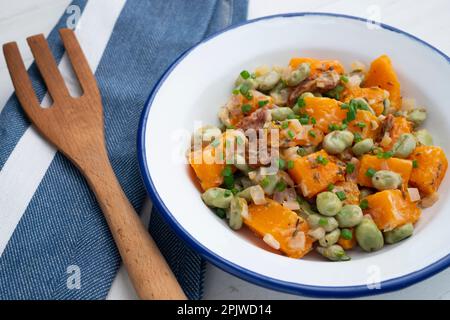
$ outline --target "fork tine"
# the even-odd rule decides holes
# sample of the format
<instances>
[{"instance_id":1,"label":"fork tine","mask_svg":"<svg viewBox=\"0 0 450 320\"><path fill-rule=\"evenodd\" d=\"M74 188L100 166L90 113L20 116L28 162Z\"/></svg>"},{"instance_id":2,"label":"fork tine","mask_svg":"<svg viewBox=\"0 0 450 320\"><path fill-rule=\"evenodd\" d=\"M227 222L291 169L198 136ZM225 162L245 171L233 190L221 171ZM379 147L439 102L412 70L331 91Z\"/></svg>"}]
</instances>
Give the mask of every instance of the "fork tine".
<instances>
[{"instance_id":1,"label":"fork tine","mask_svg":"<svg viewBox=\"0 0 450 320\"><path fill-rule=\"evenodd\" d=\"M39 111L41 108L39 101L36 96L26 69L22 59L16 42L11 42L3 45L3 50L7 66L14 86L16 95L25 111L31 118L34 113Z\"/></svg>"},{"instance_id":2,"label":"fork tine","mask_svg":"<svg viewBox=\"0 0 450 320\"><path fill-rule=\"evenodd\" d=\"M67 28L59 30L61 38L72 65L72 67L78 79L83 90L83 94L93 95L100 96L96 80L94 76L87 60L73 31Z\"/></svg>"},{"instance_id":3,"label":"fork tine","mask_svg":"<svg viewBox=\"0 0 450 320\"><path fill-rule=\"evenodd\" d=\"M27 38L27 41L30 47L40 72L47 86L49 92L53 99L56 103L61 102L71 96L68 91L63 78L60 72L47 42L43 35L40 34Z\"/></svg>"}]
</instances>

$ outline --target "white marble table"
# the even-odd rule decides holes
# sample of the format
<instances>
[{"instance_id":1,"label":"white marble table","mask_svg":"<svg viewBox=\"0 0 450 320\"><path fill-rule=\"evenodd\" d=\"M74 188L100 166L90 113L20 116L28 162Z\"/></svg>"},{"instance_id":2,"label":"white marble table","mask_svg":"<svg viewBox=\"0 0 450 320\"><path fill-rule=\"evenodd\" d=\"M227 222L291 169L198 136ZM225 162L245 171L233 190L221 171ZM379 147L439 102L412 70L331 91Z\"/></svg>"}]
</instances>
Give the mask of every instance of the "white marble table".
<instances>
[{"instance_id":1,"label":"white marble table","mask_svg":"<svg viewBox=\"0 0 450 320\"><path fill-rule=\"evenodd\" d=\"M249 7L249 19L271 14L304 11L332 12L359 16L383 22L404 30L417 36L450 55L450 0L429 0L425 2L402 0L283 0L250 0ZM0 44L14 40L20 40L19 44L27 66L31 63L32 57L24 41L27 36L41 32L46 34L50 31L69 2L69 0L22 0L18 1L0 0ZM204 299L306 299L306 298L277 292L256 286L230 275L211 265L207 266ZM411 287L398 291L373 297L375 299L450 299L450 268L439 274ZM108 299L133 299L137 296L130 284L125 270L121 268L108 295ZM0 57L0 110L8 98L12 88L2 54ZM144 210L144 219L148 219L150 208L149 203Z\"/></svg>"}]
</instances>

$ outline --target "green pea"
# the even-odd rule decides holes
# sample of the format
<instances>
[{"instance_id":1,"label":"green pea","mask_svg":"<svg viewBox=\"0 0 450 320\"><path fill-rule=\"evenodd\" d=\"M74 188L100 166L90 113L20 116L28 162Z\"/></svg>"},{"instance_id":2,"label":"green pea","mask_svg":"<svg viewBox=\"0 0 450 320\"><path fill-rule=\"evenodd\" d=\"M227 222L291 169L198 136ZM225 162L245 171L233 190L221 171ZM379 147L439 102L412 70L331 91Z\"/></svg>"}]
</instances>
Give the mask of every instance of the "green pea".
<instances>
[{"instance_id":1,"label":"green pea","mask_svg":"<svg viewBox=\"0 0 450 320\"><path fill-rule=\"evenodd\" d=\"M340 228L346 228L353 227L357 225L361 222L363 218L363 214L362 210L359 205L345 205L342 209L336 216Z\"/></svg>"},{"instance_id":2,"label":"green pea","mask_svg":"<svg viewBox=\"0 0 450 320\"><path fill-rule=\"evenodd\" d=\"M326 232L330 232L334 230L338 227L338 223L336 219L334 217L330 217L324 216L317 214L312 214L308 216L307 215L306 219L310 228L315 229L319 227L322 227Z\"/></svg>"},{"instance_id":3,"label":"green pea","mask_svg":"<svg viewBox=\"0 0 450 320\"><path fill-rule=\"evenodd\" d=\"M331 132L326 135L323 141L322 145L327 153L332 154L337 154L341 153L348 147L353 143L354 136L351 132L346 130L342 131L337 130Z\"/></svg>"},{"instance_id":4,"label":"green pea","mask_svg":"<svg viewBox=\"0 0 450 320\"><path fill-rule=\"evenodd\" d=\"M370 217L365 216L355 230L355 234L358 245L365 251L369 252L378 250L383 247L384 243L383 235L376 225Z\"/></svg>"},{"instance_id":5,"label":"green pea","mask_svg":"<svg viewBox=\"0 0 450 320\"><path fill-rule=\"evenodd\" d=\"M423 145L429 146L433 145L433 139L431 135L426 129L422 129L415 132L414 131L414 135L419 143Z\"/></svg>"},{"instance_id":6,"label":"green pea","mask_svg":"<svg viewBox=\"0 0 450 320\"><path fill-rule=\"evenodd\" d=\"M352 152L357 156L360 156L371 151L373 149L374 145L373 139L369 138L357 142L352 148Z\"/></svg>"},{"instance_id":7,"label":"green pea","mask_svg":"<svg viewBox=\"0 0 450 320\"><path fill-rule=\"evenodd\" d=\"M280 74L274 70L271 71L263 75L256 78L256 82L259 84L258 89L262 91L268 91L273 89L277 84L280 80Z\"/></svg>"},{"instance_id":8,"label":"green pea","mask_svg":"<svg viewBox=\"0 0 450 320\"><path fill-rule=\"evenodd\" d=\"M405 239L409 237L413 234L414 228L412 223L407 223L390 231L384 232L384 236L386 243L393 244Z\"/></svg>"},{"instance_id":9,"label":"green pea","mask_svg":"<svg viewBox=\"0 0 450 320\"><path fill-rule=\"evenodd\" d=\"M422 109L415 109L408 113L407 118L410 121L414 123L414 125L418 126L422 124L426 119L427 118L427 114L426 110Z\"/></svg>"},{"instance_id":10,"label":"green pea","mask_svg":"<svg viewBox=\"0 0 450 320\"><path fill-rule=\"evenodd\" d=\"M320 246L325 247L329 247L337 243L339 239L341 232L339 229L336 229L332 231L324 236L323 238L319 239L319 242Z\"/></svg>"},{"instance_id":11,"label":"green pea","mask_svg":"<svg viewBox=\"0 0 450 320\"><path fill-rule=\"evenodd\" d=\"M232 198L233 200L233 195L231 191L226 189L220 188L211 188L207 190L201 195L203 201L204 201L207 206L219 208L228 208L230 205Z\"/></svg>"},{"instance_id":12,"label":"green pea","mask_svg":"<svg viewBox=\"0 0 450 320\"><path fill-rule=\"evenodd\" d=\"M416 140L414 135L409 133L404 133L406 134L401 134L397 142L393 145L394 156L401 158L406 158L413 152L416 147Z\"/></svg>"},{"instance_id":13,"label":"green pea","mask_svg":"<svg viewBox=\"0 0 450 320\"><path fill-rule=\"evenodd\" d=\"M229 218L228 223L231 228L235 230L239 230L242 227L243 223L243 216L247 216L248 214L248 206L246 200L242 198L238 197L233 197L233 198L230 203L229 211L228 212L228 216Z\"/></svg>"},{"instance_id":14,"label":"green pea","mask_svg":"<svg viewBox=\"0 0 450 320\"><path fill-rule=\"evenodd\" d=\"M286 79L284 79L287 85L290 86L296 86L299 84L309 76L310 72L310 65L307 63L301 63L295 71L294 69Z\"/></svg>"},{"instance_id":15,"label":"green pea","mask_svg":"<svg viewBox=\"0 0 450 320\"><path fill-rule=\"evenodd\" d=\"M332 245L332 246L325 248L321 247L317 247L317 251L323 256L332 261L346 261L350 260L350 258L342 247L338 245Z\"/></svg>"},{"instance_id":16,"label":"green pea","mask_svg":"<svg viewBox=\"0 0 450 320\"><path fill-rule=\"evenodd\" d=\"M318 211L322 214L326 216L335 216L342 208L342 203L341 201L335 193L326 191L326 192L319 193L316 199L316 204Z\"/></svg>"},{"instance_id":17,"label":"green pea","mask_svg":"<svg viewBox=\"0 0 450 320\"><path fill-rule=\"evenodd\" d=\"M402 177L397 173L392 171L386 170L378 170L372 177L372 184L374 188L381 191L383 190L396 189L400 187L402 183Z\"/></svg>"},{"instance_id":18,"label":"green pea","mask_svg":"<svg viewBox=\"0 0 450 320\"><path fill-rule=\"evenodd\" d=\"M294 112L291 108L287 107L281 107L277 108L271 109L271 112L272 120L278 121L282 121L287 119L289 116L294 114Z\"/></svg>"}]
</instances>

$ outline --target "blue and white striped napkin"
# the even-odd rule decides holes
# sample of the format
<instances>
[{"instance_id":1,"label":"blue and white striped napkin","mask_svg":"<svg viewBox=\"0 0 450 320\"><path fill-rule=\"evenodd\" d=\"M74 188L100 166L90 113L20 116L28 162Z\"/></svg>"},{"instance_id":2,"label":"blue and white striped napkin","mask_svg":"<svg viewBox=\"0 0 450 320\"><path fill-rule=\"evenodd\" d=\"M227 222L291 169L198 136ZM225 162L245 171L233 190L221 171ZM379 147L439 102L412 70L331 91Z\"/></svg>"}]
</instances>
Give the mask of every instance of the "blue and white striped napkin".
<instances>
[{"instance_id":1,"label":"blue and white striped napkin","mask_svg":"<svg viewBox=\"0 0 450 320\"><path fill-rule=\"evenodd\" d=\"M120 259L100 209L82 177L72 164L40 137L25 117L14 94L0 113L0 299L103 299L107 295L120 263ZM139 116L150 91L164 71L177 56L209 34L246 18L247 0L212 0L195 1L173 0L150 1L144 0L97 0L93 1L75 0L50 34L48 40L56 59L61 65L66 81L70 85L71 76L57 30L76 23L76 34L96 76L103 100L107 145L113 167L127 195L138 212L141 208L146 193L139 175L136 153L136 134ZM204 267L203 260L183 244L166 225L157 212L153 211L149 228L188 296L193 299L201 298ZM48 99L45 88L36 68L33 64L28 70L39 100Z\"/></svg>"}]
</instances>

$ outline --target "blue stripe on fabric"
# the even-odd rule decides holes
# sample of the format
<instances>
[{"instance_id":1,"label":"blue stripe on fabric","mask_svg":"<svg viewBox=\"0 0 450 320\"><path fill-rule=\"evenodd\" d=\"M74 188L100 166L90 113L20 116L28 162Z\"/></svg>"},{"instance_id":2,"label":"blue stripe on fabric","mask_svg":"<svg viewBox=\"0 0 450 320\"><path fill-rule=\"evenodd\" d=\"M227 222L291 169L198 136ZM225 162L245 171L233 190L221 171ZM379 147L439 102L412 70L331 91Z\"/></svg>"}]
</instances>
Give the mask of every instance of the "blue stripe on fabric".
<instances>
[{"instance_id":1,"label":"blue stripe on fabric","mask_svg":"<svg viewBox=\"0 0 450 320\"><path fill-rule=\"evenodd\" d=\"M24 133L30 124L23 111L15 94L13 94L8 100L1 113L0 114L0 170L2 169L9 156ZM59 63L64 53L64 49L60 40L58 32L59 29L67 27L66 23L71 13L67 13L65 12L59 20L55 27L48 36L47 40L57 62ZM34 62L28 70L31 81L39 101L42 101L47 91L45 84L38 71L37 67ZM74 0L71 4L79 7L82 13L88 0Z\"/></svg>"},{"instance_id":2,"label":"blue stripe on fabric","mask_svg":"<svg viewBox=\"0 0 450 320\"><path fill-rule=\"evenodd\" d=\"M67 159L58 153L49 168L0 259L0 299L104 299L118 268L120 260L109 231L98 206L83 177ZM136 139L139 117L149 92L166 68L178 55L198 41L210 30L210 18L218 17L216 1L189 2L180 0L148 1L127 1L120 15L99 65L96 74L104 105L105 124L108 150L113 167L126 193L136 210L140 210L146 194L139 176L136 153ZM155 238L164 239L168 245L160 247L171 265L177 264L175 271L189 298L200 298L205 263L201 258L177 239L167 225L155 215L152 219ZM81 288L69 290L66 283L68 277L67 268L72 265L79 266L81 273ZM12 117L11 121L17 121L17 117Z\"/></svg>"}]
</instances>

